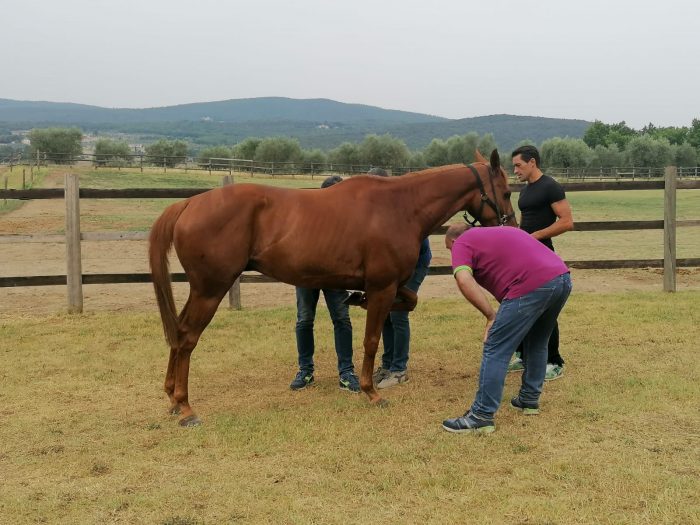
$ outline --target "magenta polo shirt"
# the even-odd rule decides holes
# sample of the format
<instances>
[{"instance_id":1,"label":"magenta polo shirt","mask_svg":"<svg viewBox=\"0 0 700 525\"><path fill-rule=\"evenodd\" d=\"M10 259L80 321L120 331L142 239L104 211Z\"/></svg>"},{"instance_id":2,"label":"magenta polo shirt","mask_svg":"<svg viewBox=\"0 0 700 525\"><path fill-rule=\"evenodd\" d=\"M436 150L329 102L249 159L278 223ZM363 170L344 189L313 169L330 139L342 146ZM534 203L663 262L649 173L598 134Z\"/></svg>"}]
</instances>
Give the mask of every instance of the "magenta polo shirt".
<instances>
[{"instance_id":1,"label":"magenta polo shirt","mask_svg":"<svg viewBox=\"0 0 700 525\"><path fill-rule=\"evenodd\" d=\"M518 298L536 289L556 277L570 271L561 258L553 251L524 231L510 226L472 227L456 239L452 247L452 261L453 273L463 270L469 270L479 285L486 289L498 300Z\"/></svg>"}]
</instances>

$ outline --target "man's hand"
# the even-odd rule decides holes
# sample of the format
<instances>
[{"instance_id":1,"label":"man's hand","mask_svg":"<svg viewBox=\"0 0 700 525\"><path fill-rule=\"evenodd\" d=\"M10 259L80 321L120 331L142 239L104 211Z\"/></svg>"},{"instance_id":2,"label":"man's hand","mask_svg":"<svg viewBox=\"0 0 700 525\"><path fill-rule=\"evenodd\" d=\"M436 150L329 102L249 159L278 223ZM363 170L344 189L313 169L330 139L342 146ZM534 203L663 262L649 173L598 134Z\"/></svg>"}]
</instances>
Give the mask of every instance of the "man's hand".
<instances>
[{"instance_id":1,"label":"man's hand","mask_svg":"<svg viewBox=\"0 0 700 525\"><path fill-rule=\"evenodd\" d=\"M488 334L490 329L494 323L495 319L495 317L490 319L487 318L487 321L483 338L483 341L485 344L488 338Z\"/></svg>"}]
</instances>

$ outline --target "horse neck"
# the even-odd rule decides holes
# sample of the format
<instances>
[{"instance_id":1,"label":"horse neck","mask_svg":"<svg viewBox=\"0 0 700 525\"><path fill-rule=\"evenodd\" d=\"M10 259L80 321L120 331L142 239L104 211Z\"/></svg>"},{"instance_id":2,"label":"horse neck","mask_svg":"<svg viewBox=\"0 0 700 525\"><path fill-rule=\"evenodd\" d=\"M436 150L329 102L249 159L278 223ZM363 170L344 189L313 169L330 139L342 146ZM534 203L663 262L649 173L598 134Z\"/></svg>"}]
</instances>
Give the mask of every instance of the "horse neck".
<instances>
[{"instance_id":1,"label":"horse neck","mask_svg":"<svg viewBox=\"0 0 700 525\"><path fill-rule=\"evenodd\" d=\"M472 192L478 191L478 186L475 178L470 169L463 165L452 165L426 170L406 177L404 190L413 197L412 203L409 207L413 217L420 222L423 235L427 235L436 227L441 225L459 211L463 209L472 196Z\"/></svg>"}]
</instances>

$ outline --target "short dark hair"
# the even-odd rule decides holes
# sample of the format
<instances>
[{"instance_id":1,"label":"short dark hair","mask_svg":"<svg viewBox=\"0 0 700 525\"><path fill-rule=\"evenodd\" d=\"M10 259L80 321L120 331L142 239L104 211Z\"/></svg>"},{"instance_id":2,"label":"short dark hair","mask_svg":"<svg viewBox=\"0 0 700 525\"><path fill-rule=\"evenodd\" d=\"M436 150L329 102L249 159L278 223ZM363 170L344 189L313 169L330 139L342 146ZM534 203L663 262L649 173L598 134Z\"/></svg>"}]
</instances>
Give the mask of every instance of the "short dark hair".
<instances>
[{"instance_id":1,"label":"short dark hair","mask_svg":"<svg viewBox=\"0 0 700 525\"><path fill-rule=\"evenodd\" d=\"M322 182L321 187L322 188L326 188L343 181L342 177L338 176L339 175L334 175L327 178Z\"/></svg>"},{"instance_id":2,"label":"short dark hair","mask_svg":"<svg viewBox=\"0 0 700 525\"><path fill-rule=\"evenodd\" d=\"M388 176L388 172L384 169L379 167L372 167L368 172L368 174L386 177Z\"/></svg>"},{"instance_id":3,"label":"short dark hair","mask_svg":"<svg viewBox=\"0 0 700 525\"><path fill-rule=\"evenodd\" d=\"M512 152L511 159L518 155L520 155L523 160L527 162L534 158L538 169L540 166L540 156L539 152L535 146L529 145L526 145L519 147Z\"/></svg>"}]
</instances>

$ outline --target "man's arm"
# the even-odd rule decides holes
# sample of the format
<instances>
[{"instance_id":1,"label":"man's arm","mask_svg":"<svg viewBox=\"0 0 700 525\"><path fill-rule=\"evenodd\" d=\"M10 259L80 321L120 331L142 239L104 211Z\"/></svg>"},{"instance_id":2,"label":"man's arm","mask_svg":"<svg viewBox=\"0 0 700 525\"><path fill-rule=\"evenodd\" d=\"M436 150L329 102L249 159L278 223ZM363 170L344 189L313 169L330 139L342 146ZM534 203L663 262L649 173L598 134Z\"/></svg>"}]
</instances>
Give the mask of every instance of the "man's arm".
<instances>
[{"instance_id":1,"label":"man's arm","mask_svg":"<svg viewBox=\"0 0 700 525\"><path fill-rule=\"evenodd\" d=\"M553 224L546 228L533 232L532 235L535 239L540 240L555 237L567 231L570 231L574 229L574 224L570 205L567 198L551 204L552 209L558 218Z\"/></svg>"},{"instance_id":2,"label":"man's arm","mask_svg":"<svg viewBox=\"0 0 700 525\"><path fill-rule=\"evenodd\" d=\"M487 321L483 340L486 341L489 330L495 319L495 313L491 304L483 291L473 277L470 271L466 270L456 272L455 277L458 288L464 297L486 317Z\"/></svg>"}]
</instances>

